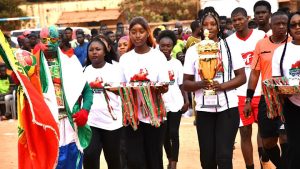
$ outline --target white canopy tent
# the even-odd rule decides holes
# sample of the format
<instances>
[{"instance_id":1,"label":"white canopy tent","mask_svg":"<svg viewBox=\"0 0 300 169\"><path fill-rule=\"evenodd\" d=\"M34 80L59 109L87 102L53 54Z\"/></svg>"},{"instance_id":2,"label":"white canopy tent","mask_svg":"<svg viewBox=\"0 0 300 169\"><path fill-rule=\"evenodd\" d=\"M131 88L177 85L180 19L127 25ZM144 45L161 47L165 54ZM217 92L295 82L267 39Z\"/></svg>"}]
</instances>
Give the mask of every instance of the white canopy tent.
<instances>
[{"instance_id":1,"label":"white canopy tent","mask_svg":"<svg viewBox=\"0 0 300 169\"><path fill-rule=\"evenodd\" d=\"M253 9L254 4L259 0L201 0L201 8L203 9L206 7L210 6L214 7L217 12L218 12L220 16L225 16L229 17L231 16L231 12L237 7L241 7L245 8L249 16L251 16L253 19L254 14ZM273 12L277 11L278 7L278 0L265 0L267 1L271 4L272 12Z\"/></svg>"}]
</instances>

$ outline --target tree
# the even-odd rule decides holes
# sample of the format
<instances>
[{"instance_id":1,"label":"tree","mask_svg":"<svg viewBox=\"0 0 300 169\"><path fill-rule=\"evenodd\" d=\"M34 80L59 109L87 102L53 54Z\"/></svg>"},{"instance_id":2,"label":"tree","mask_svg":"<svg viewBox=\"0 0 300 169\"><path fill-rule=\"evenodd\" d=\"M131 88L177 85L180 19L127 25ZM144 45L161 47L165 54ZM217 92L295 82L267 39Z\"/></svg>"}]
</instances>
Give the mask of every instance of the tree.
<instances>
[{"instance_id":1,"label":"tree","mask_svg":"<svg viewBox=\"0 0 300 169\"><path fill-rule=\"evenodd\" d=\"M26 12L25 14L20 8L17 7L22 3L26 1L24 0L0 0L0 18L9 18L18 17L22 17L26 16ZM21 26L21 21L4 21L0 22L0 29L4 30L8 30L19 29Z\"/></svg>"},{"instance_id":2,"label":"tree","mask_svg":"<svg viewBox=\"0 0 300 169\"><path fill-rule=\"evenodd\" d=\"M145 17L148 21L149 22L159 22L163 21L166 22L170 20L191 20L196 18L197 14L197 0L192 0L188 1L184 0L123 0L119 5L121 11L126 15L128 20L136 16L141 16Z\"/></svg>"}]
</instances>

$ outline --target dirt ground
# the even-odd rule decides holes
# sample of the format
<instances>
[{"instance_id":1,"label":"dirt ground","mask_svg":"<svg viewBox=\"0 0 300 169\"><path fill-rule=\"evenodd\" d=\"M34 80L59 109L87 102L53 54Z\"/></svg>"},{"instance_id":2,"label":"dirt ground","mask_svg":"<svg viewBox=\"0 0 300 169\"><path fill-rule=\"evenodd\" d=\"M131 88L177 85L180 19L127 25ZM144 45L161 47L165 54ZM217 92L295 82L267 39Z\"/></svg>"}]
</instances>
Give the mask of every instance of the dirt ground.
<instances>
[{"instance_id":1,"label":"dirt ground","mask_svg":"<svg viewBox=\"0 0 300 169\"><path fill-rule=\"evenodd\" d=\"M180 129L180 149L178 165L178 169L200 169L199 149L198 145L196 129L193 123L193 117L182 118ZM17 120L10 120L8 121L0 121L0 142L1 140L0 149L0 169L18 169L17 163L18 159L17 152ZM241 152L240 145L240 138L238 132L236 139L235 149L234 152L233 163L234 169L244 169L245 166ZM255 133L252 138L254 146L253 148L254 150L255 168L259 168L259 162L257 153L256 138ZM107 169L107 167L103 155L101 155L101 169ZM164 155L164 165L166 169L168 162ZM253 125L253 133L257 132L257 125Z\"/></svg>"}]
</instances>

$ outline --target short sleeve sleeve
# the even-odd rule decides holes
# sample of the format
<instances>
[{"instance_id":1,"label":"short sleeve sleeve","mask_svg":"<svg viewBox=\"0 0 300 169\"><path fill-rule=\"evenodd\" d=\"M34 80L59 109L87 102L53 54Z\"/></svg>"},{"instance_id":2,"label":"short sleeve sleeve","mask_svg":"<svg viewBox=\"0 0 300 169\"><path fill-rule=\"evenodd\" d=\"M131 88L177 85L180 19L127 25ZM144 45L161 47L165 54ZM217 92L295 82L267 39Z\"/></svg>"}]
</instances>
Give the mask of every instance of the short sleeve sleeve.
<instances>
[{"instance_id":1,"label":"short sleeve sleeve","mask_svg":"<svg viewBox=\"0 0 300 169\"><path fill-rule=\"evenodd\" d=\"M177 82L179 86L180 85L183 84L183 67L180 61L176 60L177 61L176 64L178 72Z\"/></svg>"},{"instance_id":2,"label":"short sleeve sleeve","mask_svg":"<svg viewBox=\"0 0 300 169\"><path fill-rule=\"evenodd\" d=\"M125 62L125 57L123 57L129 53L126 53L120 58L118 66L120 73L120 82L127 82L124 69L124 65L126 61Z\"/></svg>"},{"instance_id":3,"label":"short sleeve sleeve","mask_svg":"<svg viewBox=\"0 0 300 169\"><path fill-rule=\"evenodd\" d=\"M272 76L281 76L280 67L280 61L282 53L282 48L283 50L282 46L280 47L278 47L274 52L272 60Z\"/></svg>"},{"instance_id":4,"label":"short sleeve sleeve","mask_svg":"<svg viewBox=\"0 0 300 169\"><path fill-rule=\"evenodd\" d=\"M254 52L253 60L252 61L251 65L251 69L255 70L259 70L261 69L260 66L260 59L261 61L260 56L260 52L261 54L260 49L260 40L256 45Z\"/></svg>"},{"instance_id":5,"label":"short sleeve sleeve","mask_svg":"<svg viewBox=\"0 0 300 169\"><path fill-rule=\"evenodd\" d=\"M168 82L170 81L168 73L167 65L167 61L166 58L163 53L157 50L156 51L159 58L158 61L158 65L157 65L159 69L158 76L158 81L161 82Z\"/></svg>"},{"instance_id":6,"label":"short sleeve sleeve","mask_svg":"<svg viewBox=\"0 0 300 169\"><path fill-rule=\"evenodd\" d=\"M198 56L197 51L196 53L196 48L197 44L195 44L195 45L189 48L186 53L185 58L184 64L183 71L184 74L193 75L195 74L195 70L196 70L195 66L195 62Z\"/></svg>"},{"instance_id":7,"label":"short sleeve sleeve","mask_svg":"<svg viewBox=\"0 0 300 169\"><path fill-rule=\"evenodd\" d=\"M124 82L126 81L123 71L122 71L119 63L118 62L114 62L113 60L113 70L115 70L114 82Z\"/></svg>"},{"instance_id":8,"label":"short sleeve sleeve","mask_svg":"<svg viewBox=\"0 0 300 169\"><path fill-rule=\"evenodd\" d=\"M233 70L237 70L241 68L244 68L245 67L245 63L240 53L241 53L238 48L232 47L230 48L229 44L228 47L230 51L232 60L232 64Z\"/></svg>"}]
</instances>

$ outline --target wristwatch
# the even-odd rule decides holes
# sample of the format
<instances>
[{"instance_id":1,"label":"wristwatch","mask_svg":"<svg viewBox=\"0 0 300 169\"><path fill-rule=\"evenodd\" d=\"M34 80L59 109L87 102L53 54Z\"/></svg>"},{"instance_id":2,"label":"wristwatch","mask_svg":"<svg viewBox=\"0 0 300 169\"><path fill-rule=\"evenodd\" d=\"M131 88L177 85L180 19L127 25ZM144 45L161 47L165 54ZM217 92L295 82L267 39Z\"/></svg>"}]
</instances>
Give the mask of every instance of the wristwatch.
<instances>
[{"instance_id":1,"label":"wristwatch","mask_svg":"<svg viewBox=\"0 0 300 169\"><path fill-rule=\"evenodd\" d=\"M246 105L247 103L251 103L251 100L253 100L249 97L248 96L245 100Z\"/></svg>"}]
</instances>

